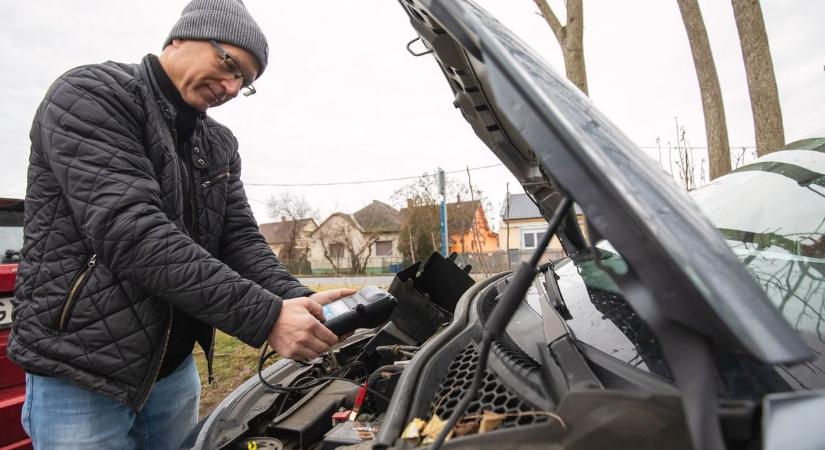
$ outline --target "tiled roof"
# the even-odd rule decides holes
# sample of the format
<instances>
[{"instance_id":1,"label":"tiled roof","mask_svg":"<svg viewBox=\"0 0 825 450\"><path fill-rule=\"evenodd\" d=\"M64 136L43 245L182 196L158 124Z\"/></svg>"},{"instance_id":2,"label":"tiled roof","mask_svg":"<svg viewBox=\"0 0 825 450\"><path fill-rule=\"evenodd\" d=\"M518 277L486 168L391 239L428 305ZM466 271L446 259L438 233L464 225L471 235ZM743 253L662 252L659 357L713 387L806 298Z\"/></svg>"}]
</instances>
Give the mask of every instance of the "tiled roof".
<instances>
[{"instance_id":1,"label":"tiled roof","mask_svg":"<svg viewBox=\"0 0 825 450\"><path fill-rule=\"evenodd\" d=\"M475 217L475 213L479 206L480 202L476 201L470 201L447 203L448 228L451 230L471 229ZM415 206L412 208L432 208L434 214L440 214L440 205L436 205L420 206ZM402 217L410 208L402 208L401 213Z\"/></svg>"},{"instance_id":2,"label":"tiled roof","mask_svg":"<svg viewBox=\"0 0 825 450\"><path fill-rule=\"evenodd\" d=\"M478 201L465 201L463 202L448 203L447 208L448 228L451 230L455 230L468 229L472 227L475 218L475 214L479 206L480 202Z\"/></svg>"},{"instance_id":3,"label":"tiled roof","mask_svg":"<svg viewBox=\"0 0 825 450\"><path fill-rule=\"evenodd\" d=\"M400 230L401 226L401 212L389 205L379 201L375 200L373 202L352 214L352 216L365 232L369 233L392 232L396 232Z\"/></svg>"},{"instance_id":4,"label":"tiled roof","mask_svg":"<svg viewBox=\"0 0 825 450\"><path fill-rule=\"evenodd\" d=\"M260 224L259 228L267 243L270 244L277 244L289 242L289 238L294 225L295 226L302 230L311 220L314 224L314 220L310 218L299 219L296 225L296 221L285 221Z\"/></svg>"}]
</instances>

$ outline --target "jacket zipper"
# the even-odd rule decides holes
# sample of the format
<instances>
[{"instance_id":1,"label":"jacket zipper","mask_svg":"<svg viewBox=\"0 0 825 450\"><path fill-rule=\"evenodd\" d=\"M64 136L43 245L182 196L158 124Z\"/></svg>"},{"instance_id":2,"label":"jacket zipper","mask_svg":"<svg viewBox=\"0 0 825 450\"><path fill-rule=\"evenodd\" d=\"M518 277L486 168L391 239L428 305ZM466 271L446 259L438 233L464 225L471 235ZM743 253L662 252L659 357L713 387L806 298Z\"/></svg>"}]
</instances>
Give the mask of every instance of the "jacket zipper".
<instances>
[{"instance_id":1,"label":"jacket zipper","mask_svg":"<svg viewBox=\"0 0 825 450\"><path fill-rule=\"evenodd\" d=\"M208 180L201 183L200 185L201 189L206 189L213 185L221 182L226 180L230 174L230 170L226 170Z\"/></svg>"},{"instance_id":2,"label":"jacket zipper","mask_svg":"<svg viewBox=\"0 0 825 450\"><path fill-rule=\"evenodd\" d=\"M163 359L164 359L167 348L172 326L174 308L169 304L169 317L166 322L166 326L160 351L159 359L157 361L153 376L147 379L148 385L144 390L145 392L138 403L137 412L142 410L152 391L161 368ZM174 146L173 157L176 159L178 164L182 164L181 158L177 153L177 131L172 129L173 142Z\"/></svg>"},{"instance_id":3,"label":"jacket zipper","mask_svg":"<svg viewBox=\"0 0 825 450\"><path fill-rule=\"evenodd\" d=\"M85 268L82 269L72 283L61 311L58 326L58 331L64 331L65 326L74 303L81 288L96 265L96 254L93 254L88 261Z\"/></svg>"},{"instance_id":4,"label":"jacket zipper","mask_svg":"<svg viewBox=\"0 0 825 450\"><path fill-rule=\"evenodd\" d=\"M212 327L212 338L210 343L210 347L206 355L207 369L208 376L207 378L210 385L216 382L213 371L213 359L215 347L216 331L214 327ZM228 179L231 171L226 170L201 183L199 188L205 190L212 186Z\"/></svg>"},{"instance_id":5,"label":"jacket zipper","mask_svg":"<svg viewBox=\"0 0 825 450\"><path fill-rule=\"evenodd\" d=\"M173 309L171 305L169 307L169 319L167 323L161 347L160 358L157 362L153 376L149 380L149 384L142 399L140 401L138 405L137 412L142 410L152 391L161 367L163 359L165 356L171 331L173 316Z\"/></svg>"},{"instance_id":6,"label":"jacket zipper","mask_svg":"<svg viewBox=\"0 0 825 450\"><path fill-rule=\"evenodd\" d=\"M209 351L207 357L208 384L211 385L217 381L214 376L213 371L213 361L215 346L216 333L216 329L213 325L212 330L212 338Z\"/></svg>"}]
</instances>

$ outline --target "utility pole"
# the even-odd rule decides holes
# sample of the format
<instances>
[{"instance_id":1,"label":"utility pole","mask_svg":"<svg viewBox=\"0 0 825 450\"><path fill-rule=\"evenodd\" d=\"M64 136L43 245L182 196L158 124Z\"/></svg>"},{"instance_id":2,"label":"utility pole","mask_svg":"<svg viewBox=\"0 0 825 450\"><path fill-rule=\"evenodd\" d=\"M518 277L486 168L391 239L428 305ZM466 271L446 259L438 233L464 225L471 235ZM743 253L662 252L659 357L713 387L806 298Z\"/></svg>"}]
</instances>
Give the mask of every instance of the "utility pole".
<instances>
[{"instance_id":1,"label":"utility pole","mask_svg":"<svg viewBox=\"0 0 825 450\"><path fill-rule=\"evenodd\" d=\"M448 238L447 213L446 190L445 172L440 168L438 168L438 184L439 192L441 195L441 215L440 213L441 222L442 253L444 257L448 257L448 244L449 246Z\"/></svg>"}]
</instances>

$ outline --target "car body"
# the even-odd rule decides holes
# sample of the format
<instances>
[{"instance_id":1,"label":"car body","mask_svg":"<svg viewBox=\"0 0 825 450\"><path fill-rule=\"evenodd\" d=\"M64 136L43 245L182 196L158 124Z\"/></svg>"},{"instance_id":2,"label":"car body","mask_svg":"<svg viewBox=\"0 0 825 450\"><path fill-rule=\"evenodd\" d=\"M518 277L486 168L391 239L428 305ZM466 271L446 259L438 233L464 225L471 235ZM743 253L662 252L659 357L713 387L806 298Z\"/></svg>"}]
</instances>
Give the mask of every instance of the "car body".
<instances>
[{"instance_id":1,"label":"car body","mask_svg":"<svg viewBox=\"0 0 825 450\"><path fill-rule=\"evenodd\" d=\"M409 448L427 445L442 421L454 414L480 365L484 377L446 448L591 448L817 448L825 445L815 422L825 407L821 328L824 298L822 281L825 160L821 141L805 141L761 159L719 179L689 197L566 80L554 72L494 18L470 1L400 0L413 27L447 79L457 107L479 137L519 181L551 224L568 256L562 260L474 282L452 259L436 255L399 273L388 290L400 301L389 323L377 329L359 331L329 354L307 365L284 359L270 366L228 396L206 420L193 441L196 448ZM496 308L508 303L508 296L518 301L503 334L493 339L488 360L480 363ZM295 387L313 380L324 383L286 393L265 387L260 379ZM571 199L584 211L589 229L584 234L568 204ZM515 294L521 272L532 274L527 291ZM365 394L367 402L347 420L347 414ZM787 235L780 230L795 224L808 228Z\"/></svg>"},{"instance_id":2,"label":"car body","mask_svg":"<svg viewBox=\"0 0 825 450\"><path fill-rule=\"evenodd\" d=\"M0 450L25 449L31 448L31 441L22 429L20 414L25 396L25 383L24 372L7 358L6 353L11 324L11 300L13 296L20 250L23 243L23 200L0 198L0 300Z\"/></svg>"}]
</instances>

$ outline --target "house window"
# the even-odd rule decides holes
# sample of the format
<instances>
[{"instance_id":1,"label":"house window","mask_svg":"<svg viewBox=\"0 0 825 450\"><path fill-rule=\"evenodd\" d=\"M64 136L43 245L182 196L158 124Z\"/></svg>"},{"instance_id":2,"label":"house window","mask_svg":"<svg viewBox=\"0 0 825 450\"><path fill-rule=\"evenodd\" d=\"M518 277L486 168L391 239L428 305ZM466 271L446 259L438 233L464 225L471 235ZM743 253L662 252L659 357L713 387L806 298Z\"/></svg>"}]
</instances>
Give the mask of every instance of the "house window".
<instances>
[{"instance_id":1,"label":"house window","mask_svg":"<svg viewBox=\"0 0 825 450\"><path fill-rule=\"evenodd\" d=\"M536 230L526 230L522 232L522 248L528 249L532 248L536 248L537 244L543 237L545 233L544 231Z\"/></svg>"},{"instance_id":2,"label":"house window","mask_svg":"<svg viewBox=\"0 0 825 450\"><path fill-rule=\"evenodd\" d=\"M329 246L330 257L334 259L341 259L344 255L345 248L343 243L331 243Z\"/></svg>"},{"instance_id":3,"label":"house window","mask_svg":"<svg viewBox=\"0 0 825 450\"><path fill-rule=\"evenodd\" d=\"M392 240L384 240L382 241L376 241L375 246L375 252L376 256L392 256Z\"/></svg>"}]
</instances>

